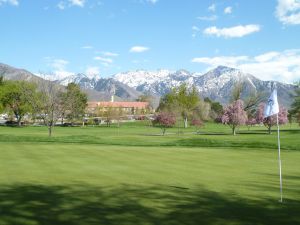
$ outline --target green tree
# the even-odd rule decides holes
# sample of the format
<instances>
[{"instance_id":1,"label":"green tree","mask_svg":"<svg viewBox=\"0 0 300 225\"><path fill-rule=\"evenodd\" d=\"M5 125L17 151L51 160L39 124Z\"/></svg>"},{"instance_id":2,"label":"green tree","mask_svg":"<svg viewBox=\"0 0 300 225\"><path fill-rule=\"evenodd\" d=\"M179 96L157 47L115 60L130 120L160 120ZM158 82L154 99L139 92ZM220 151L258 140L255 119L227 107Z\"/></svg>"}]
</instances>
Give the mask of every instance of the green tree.
<instances>
[{"instance_id":1,"label":"green tree","mask_svg":"<svg viewBox=\"0 0 300 225\"><path fill-rule=\"evenodd\" d=\"M258 104L266 97L264 93L259 92L258 93L256 89L251 89L247 95L248 96L242 96L244 93L245 95L244 91L247 87L245 82L240 80L238 80L235 84L233 88L231 98L231 103L240 99L243 100L244 104L244 110L249 114L252 110L257 108Z\"/></svg>"},{"instance_id":2,"label":"green tree","mask_svg":"<svg viewBox=\"0 0 300 225\"><path fill-rule=\"evenodd\" d=\"M245 83L240 80L238 80L235 84L232 90L231 101L232 102L234 102L241 99L242 92L245 86Z\"/></svg>"},{"instance_id":3,"label":"green tree","mask_svg":"<svg viewBox=\"0 0 300 225\"><path fill-rule=\"evenodd\" d=\"M180 113L184 121L184 127L187 128L188 124L188 117L190 116L200 100L199 95L195 87L193 86L190 90L187 85L187 84L184 83L177 88L172 89L172 91L164 96L160 101L159 110L170 111L174 112L176 111Z\"/></svg>"},{"instance_id":4,"label":"green tree","mask_svg":"<svg viewBox=\"0 0 300 225\"><path fill-rule=\"evenodd\" d=\"M77 119L78 119L84 116L85 111L87 104L87 95L81 91L79 85L78 85L74 83L69 83L66 89L66 92L61 94L61 105L62 119L67 113L67 117L73 122Z\"/></svg>"},{"instance_id":5,"label":"green tree","mask_svg":"<svg viewBox=\"0 0 300 225\"><path fill-rule=\"evenodd\" d=\"M220 102L213 101L207 97L205 99L204 97L204 102L209 103L210 105L210 113L209 117L214 120L217 118L218 118L222 115L223 111L223 107L220 103Z\"/></svg>"},{"instance_id":6,"label":"green tree","mask_svg":"<svg viewBox=\"0 0 300 225\"><path fill-rule=\"evenodd\" d=\"M195 119L199 119L201 121L208 121L210 119L211 109L211 105L210 103L205 101L199 100L198 104L195 107L193 111L193 120Z\"/></svg>"},{"instance_id":7,"label":"green tree","mask_svg":"<svg viewBox=\"0 0 300 225\"><path fill-rule=\"evenodd\" d=\"M295 92L295 95L293 103L292 103L290 111L289 111L292 116L297 118L297 120L299 123L300 126L300 81L296 82L297 88Z\"/></svg>"},{"instance_id":8,"label":"green tree","mask_svg":"<svg viewBox=\"0 0 300 225\"><path fill-rule=\"evenodd\" d=\"M27 82L23 81L3 81L2 79L1 84L1 92L0 96L1 100L1 108L13 113L16 119L19 126L21 126L21 121L26 114L32 112L33 110L32 102L30 100L30 96L35 96L36 94L36 86L32 83Z\"/></svg>"},{"instance_id":9,"label":"green tree","mask_svg":"<svg viewBox=\"0 0 300 225\"><path fill-rule=\"evenodd\" d=\"M4 92L4 80L3 76L0 76L0 113L3 112L4 108L2 101L2 96Z\"/></svg>"},{"instance_id":10,"label":"green tree","mask_svg":"<svg viewBox=\"0 0 300 225\"><path fill-rule=\"evenodd\" d=\"M140 95L136 100L136 101L141 102L148 102L149 104L147 110L148 111L152 111L155 107L155 97L147 94L142 94L144 95Z\"/></svg>"}]
</instances>

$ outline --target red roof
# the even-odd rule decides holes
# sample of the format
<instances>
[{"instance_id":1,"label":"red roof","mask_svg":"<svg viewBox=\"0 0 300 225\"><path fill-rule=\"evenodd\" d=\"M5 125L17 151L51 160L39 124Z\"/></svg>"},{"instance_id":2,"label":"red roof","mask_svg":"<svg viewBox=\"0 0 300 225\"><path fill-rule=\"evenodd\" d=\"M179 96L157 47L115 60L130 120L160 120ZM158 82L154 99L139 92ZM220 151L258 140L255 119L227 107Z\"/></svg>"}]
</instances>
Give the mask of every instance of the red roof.
<instances>
[{"instance_id":1,"label":"red roof","mask_svg":"<svg viewBox=\"0 0 300 225\"><path fill-rule=\"evenodd\" d=\"M148 107L149 103L147 102L88 102L88 106L89 108L104 107L127 108L136 108L143 109Z\"/></svg>"}]
</instances>

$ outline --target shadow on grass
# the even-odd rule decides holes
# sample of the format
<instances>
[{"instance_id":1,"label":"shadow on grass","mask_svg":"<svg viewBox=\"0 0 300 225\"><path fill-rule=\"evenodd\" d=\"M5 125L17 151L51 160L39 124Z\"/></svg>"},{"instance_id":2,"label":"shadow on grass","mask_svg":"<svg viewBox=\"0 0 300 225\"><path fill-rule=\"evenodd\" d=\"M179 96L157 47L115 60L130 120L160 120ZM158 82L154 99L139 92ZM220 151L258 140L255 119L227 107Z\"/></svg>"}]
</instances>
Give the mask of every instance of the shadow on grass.
<instances>
[{"instance_id":1,"label":"shadow on grass","mask_svg":"<svg viewBox=\"0 0 300 225\"><path fill-rule=\"evenodd\" d=\"M267 129L259 130L252 129L248 130L242 130L237 133L242 134L264 134L264 135L268 134L268 130ZM284 129L280 128L280 133L296 134L299 133L300 135L300 129ZM271 130L271 133L277 133L277 127L276 127Z\"/></svg>"},{"instance_id":2,"label":"shadow on grass","mask_svg":"<svg viewBox=\"0 0 300 225\"><path fill-rule=\"evenodd\" d=\"M150 187L152 188L122 186L118 188L108 189L87 186L83 187L47 186L29 185L1 187L0 191L0 225L21 225L31 224L54 225L98 225L102 224L109 225L134 224L165 224L169 225L196 224L204 224L208 225L219 224L267 224L265 225L288 224L295 225L300 223L300 201L289 200L288 204L280 204L272 199L262 199L259 201L250 200L233 194L222 194L210 191L200 188L195 191L168 187Z\"/></svg>"},{"instance_id":3,"label":"shadow on grass","mask_svg":"<svg viewBox=\"0 0 300 225\"><path fill-rule=\"evenodd\" d=\"M188 138L184 139L181 139L177 141L173 142L173 145L175 142L175 145L180 146L186 146L197 147L195 146L202 147L213 147L230 148L230 147L243 149L241 148L256 148L254 149L261 148L273 149L277 146L276 144L261 142L253 142L255 141L247 142L246 141L240 142L239 139L233 141L229 140L218 140L214 139L198 138ZM285 149L285 146L282 146L282 149Z\"/></svg>"}]
</instances>

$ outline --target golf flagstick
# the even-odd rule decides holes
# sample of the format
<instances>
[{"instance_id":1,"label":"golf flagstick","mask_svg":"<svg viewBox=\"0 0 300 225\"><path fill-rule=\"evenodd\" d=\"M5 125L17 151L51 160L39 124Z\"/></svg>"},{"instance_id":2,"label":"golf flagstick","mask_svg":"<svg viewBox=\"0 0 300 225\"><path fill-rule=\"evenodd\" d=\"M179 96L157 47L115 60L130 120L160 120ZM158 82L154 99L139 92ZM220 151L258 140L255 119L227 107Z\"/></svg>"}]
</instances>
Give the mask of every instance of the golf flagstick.
<instances>
[{"instance_id":1,"label":"golf flagstick","mask_svg":"<svg viewBox=\"0 0 300 225\"><path fill-rule=\"evenodd\" d=\"M282 185L282 175L281 160L281 155L280 140L280 131L279 127L278 112L277 115L277 130L278 146L278 157L279 169L280 185L280 200L281 204L283 200Z\"/></svg>"},{"instance_id":2,"label":"golf flagstick","mask_svg":"<svg viewBox=\"0 0 300 225\"><path fill-rule=\"evenodd\" d=\"M282 189L282 172L281 163L280 144L280 136L279 121L278 117L279 111L279 106L277 96L277 92L276 88L274 88L267 102L264 113L264 118L270 117L271 116L276 115L277 129L278 147L278 159L279 169L280 187L280 202L282 203L283 198Z\"/></svg>"}]
</instances>

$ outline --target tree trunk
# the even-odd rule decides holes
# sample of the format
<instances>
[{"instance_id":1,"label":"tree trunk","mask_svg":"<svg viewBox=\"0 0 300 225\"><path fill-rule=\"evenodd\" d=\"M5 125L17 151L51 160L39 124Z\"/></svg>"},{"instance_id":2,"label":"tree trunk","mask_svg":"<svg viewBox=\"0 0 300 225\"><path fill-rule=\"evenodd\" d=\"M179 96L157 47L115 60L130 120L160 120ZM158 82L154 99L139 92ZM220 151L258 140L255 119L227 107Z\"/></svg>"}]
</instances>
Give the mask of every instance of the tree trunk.
<instances>
[{"instance_id":1,"label":"tree trunk","mask_svg":"<svg viewBox=\"0 0 300 225\"><path fill-rule=\"evenodd\" d=\"M186 117L184 117L184 128L187 128L188 126L188 118Z\"/></svg>"},{"instance_id":2,"label":"tree trunk","mask_svg":"<svg viewBox=\"0 0 300 225\"><path fill-rule=\"evenodd\" d=\"M268 134L271 134L271 126L269 126L268 129Z\"/></svg>"},{"instance_id":3,"label":"tree trunk","mask_svg":"<svg viewBox=\"0 0 300 225\"><path fill-rule=\"evenodd\" d=\"M16 112L14 110L14 114L17 119L17 123L20 128L21 125L21 121L22 117Z\"/></svg>"},{"instance_id":4,"label":"tree trunk","mask_svg":"<svg viewBox=\"0 0 300 225\"><path fill-rule=\"evenodd\" d=\"M162 134L164 137L166 130L166 128L162 128Z\"/></svg>"},{"instance_id":5,"label":"tree trunk","mask_svg":"<svg viewBox=\"0 0 300 225\"><path fill-rule=\"evenodd\" d=\"M232 133L235 137L236 133L236 127L233 127L232 129Z\"/></svg>"},{"instance_id":6,"label":"tree trunk","mask_svg":"<svg viewBox=\"0 0 300 225\"><path fill-rule=\"evenodd\" d=\"M52 135L52 125L48 126L48 136L51 137Z\"/></svg>"},{"instance_id":7,"label":"tree trunk","mask_svg":"<svg viewBox=\"0 0 300 225\"><path fill-rule=\"evenodd\" d=\"M21 117L18 117L17 120L18 125L20 128L22 124L21 123Z\"/></svg>"}]
</instances>

